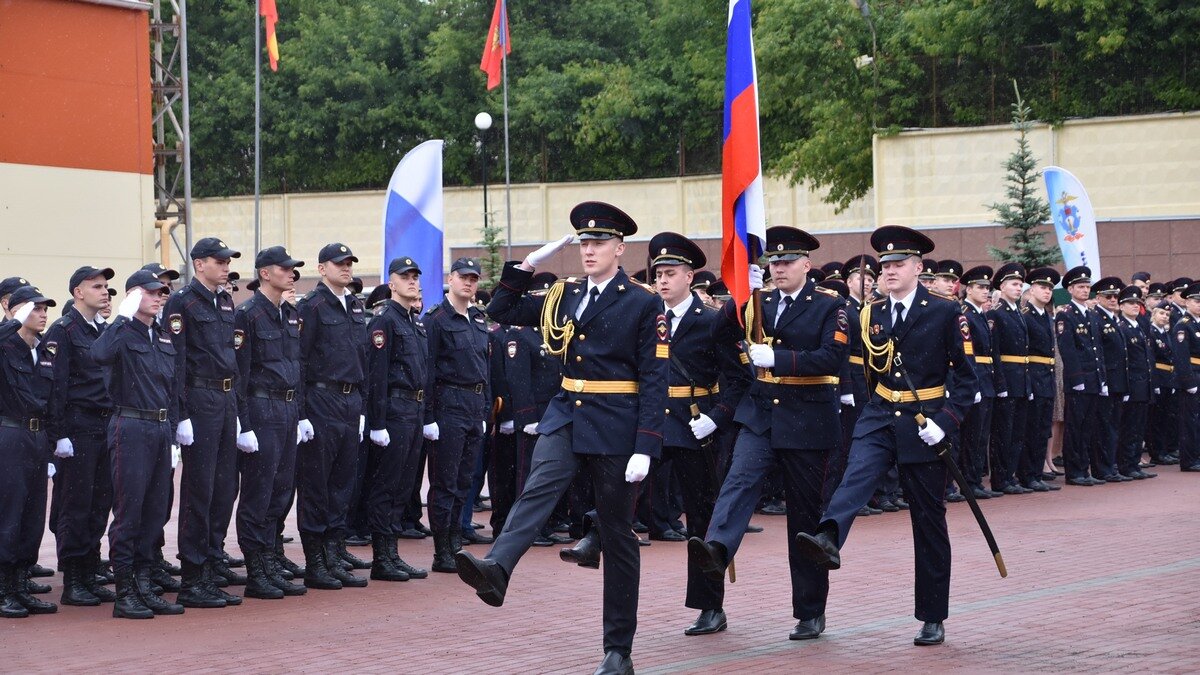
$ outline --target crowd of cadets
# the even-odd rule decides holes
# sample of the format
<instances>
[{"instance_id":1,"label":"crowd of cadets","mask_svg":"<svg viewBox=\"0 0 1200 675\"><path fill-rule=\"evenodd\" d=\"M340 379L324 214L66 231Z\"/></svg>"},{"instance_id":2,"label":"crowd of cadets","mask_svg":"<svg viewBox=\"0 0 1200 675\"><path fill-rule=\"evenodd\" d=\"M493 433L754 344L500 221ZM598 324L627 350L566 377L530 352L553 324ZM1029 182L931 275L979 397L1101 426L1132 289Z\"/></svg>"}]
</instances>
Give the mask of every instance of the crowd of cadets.
<instances>
[{"instance_id":1,"label":"crowd of cadets","mask_svg":"<svg viewBox=\"0 0 1200 675\"><path fill-rule=\"evenodd\" d=\"M265 599L368 584L352 570L369 568L371 580L403 581L428 575L398 556L398 539L434 538L433 571L459 572L462 545L492 542L472 520L487 481L493 535L499 536L530 475L540 422L565 387L564 360L584 355L552 353L540 325L500 325L490 319L476 260L454 260L445 297L422 314L418 265L405 256L388 262L389 281L364 297L348 247L333 243L319 251L317 289L297 301L294 285L304 264L277 245L257 253L251 299L234 307L236 251L208 237L192 249L193 279L173 292L179 273L151 263L126 279L126 297L112 318L112 269L81 266L70 279L62 318L49 323L46 310L57 303L20 276L0 281L0 369L0 615L11 618L56 611L36 577L54 575L36 561L46 522L46 473L53 477L48 527L55 536L65 605L114 603L113 616L139 618L242 603L230 588ZM708 271L700 249L679 234L663 233L650 242L651 269L623 279L639 291L658 292L659 336L673 351L665 410L664 447L637 491L634 530L654 540L704 542L689 553L688 606L702 611L689 635L724 630L722 576L744 532L756 532L747 511L789 515L789 540L815 529L845 473L856 422L875 392L865 374L860 310L887 296L874 290L881 264L868 254L816 267L778 293L781 316L793 300L815 306L789 329L772 304L779 280L762 275L774 345L836 339L822 351L823 369L779 378L785 367L744 341L725 284ZM951 435L965 485L950 485L941 497L950 502L1059 490L1056 480L1085 487L1153 478L1147 467L1179 464L1182 471L1200 471L1196 437L1200 414L1200 284L1184 278L1157 284L1140 272L1129 286L1113 276L1093 281L1089 268L1027 270L1017 263L964 269L956 260L924 260L920 285L959 311L974 400ZM593 484L577 476L532 530L533 546L578 543L561 551L562 560L598 569L602 554ZM840 427L829 429L815 397L773 411L738 406L781 382L834 387ZM903 463L890 461L857 516L911 508L902 484ZM824 628L824 595L797 591L795 640L816 637ZM793 228L774 228L778 262L807 258L816 240ZM539 299L557 285L577 290L581 280L542 273L520 278L523 295ZM284 556L283 522L295 503L304 565ZM177 507L179 566L163 557L164 528ZM1061 460L1048 452L1057 397L1064 401ZM826 573L793 565L794 587L827 588ZM828 452L827 470L803 453L771 453L799 440ZM738 488L720 484L731 467L756 478ZM242 559L224 551L229 524L234 523ZM755 367L775 368L774 385L755 384ZM421 521L421 486L428 472L428 528ZM351 554L346 544L373 547L370 561ZM1061 285L1071 300L1056 307L1051 295ZM108 531L109 560L101 559L101 539ZM182 471L177 505L174 472Z\"/></svg>"}]
</instances>

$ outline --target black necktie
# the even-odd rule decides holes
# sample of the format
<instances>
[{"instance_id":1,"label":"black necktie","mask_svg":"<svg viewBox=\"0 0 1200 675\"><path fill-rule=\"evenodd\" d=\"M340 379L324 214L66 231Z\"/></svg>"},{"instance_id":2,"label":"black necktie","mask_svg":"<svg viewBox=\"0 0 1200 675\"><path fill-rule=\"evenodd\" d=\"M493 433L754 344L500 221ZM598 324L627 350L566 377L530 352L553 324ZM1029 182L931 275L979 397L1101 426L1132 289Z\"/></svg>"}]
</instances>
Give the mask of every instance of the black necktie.
<instances>
[{"instance_id":1,"label":"black necktie","mask_svg":"<svg viewBox=\"0 0 1200 675\"><path fill-rule=\"evenodd\" d=\"M674 314L673 310L667 310L665 316L667 321L668 333L669 336L673 336L675 314Z\"/></svg>"},{"instance_id":2,"label":"black necktie","mask_svg":"<svg viewBox=\"0 0 1200 675\"><path fill-rule=\"evenodd\" d=\"M896 316L893 324L892 333L897 335L904 325L904 312L905 308L903 302L897 302L895 305Z\"/></svg>"},{"instance_id":3,"label":"black necktie","mask_svg":"<svg viewBox=\"0 0 1200 675\"><path fill-rule=\"evenodd\" d=\"M779 322L789 309L793 301L792 295L785 295L782 299L782 305L775 319L774 327L777 327Z\"/></svg>"},{"instance_id":4,"label":"black necktie","mask_svg":"<svg viewBox=\"0 0 1200 675\"><path fill-rule=\"evenodd\" d=\"M598 299L600 291L597 286L592 286L589 291L588 298L588 303L579 314L579 319L588 311L592 311Z\"/></svg>"}]
</instances>

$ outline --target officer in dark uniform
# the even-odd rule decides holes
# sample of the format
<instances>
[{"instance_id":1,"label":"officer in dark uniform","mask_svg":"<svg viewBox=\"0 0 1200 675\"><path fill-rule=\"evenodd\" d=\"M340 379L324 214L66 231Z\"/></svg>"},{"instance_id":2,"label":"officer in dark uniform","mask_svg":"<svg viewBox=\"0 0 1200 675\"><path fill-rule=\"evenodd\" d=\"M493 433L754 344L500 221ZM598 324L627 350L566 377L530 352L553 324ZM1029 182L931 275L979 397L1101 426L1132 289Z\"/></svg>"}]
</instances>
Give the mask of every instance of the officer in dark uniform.
<instances>
[{"instance_id":1,"label":"officer in dark uniform","mask_svg":"<svg viewBox=\"0 0 1200 675\"><path fill-rule=\"evenodd\" d=\"M712 272L705 270L695 272L691 286L691 291L697 295L705 305L710 303L711 299L708 293L708 289L711 284L717 281L716 275Z\"/></svg>"},{"instance_id":2,"label":"officer in dark uniform","mask_svg":"<svg viewBox=\"0 0 1200 675\"><path fill-rule=\"evenodd\" d=\"M814 639L823 631L829 572L800 557L795 534L816 528L823 502L824 471L831 454L841 441L838 420L839 374L847 357L850 325L845 303L834 293L816 290L808 277L810 252L820 247L816 238L797 228L776 226L767 229L766 254L778 290L761 298L762 318L746 317L746 327L760 321L766 343L750 345L749 356L759 375L752 382L737 365L730 371L728 401L737 403L734 420L742 425L733 452L733 461L714 507L712 520L704 539L695 536L689 540L689 557L713 580L721 579L736 554L768 471L776 464L780 465L786 497L793 613L798 621L789 639ZM714 329L714 341L732 349L747 336L733 304L726 304ZM751 288L759 287L756 267L751 274Z\"/></svg>"},{"instance_id":3,"label":"officer in dark uniform","mask_svg":"<svg viewBox=\"0 0 1200 675\"><path fill-rule=\"evenodd\" d=\"M305 586L335 591L344 587L364 587L369 582L346 571L341 563L347 555L344 538L365 422L365 405L361 389L366 378L367 335L365 310L361 301L350 291L353 266L359 260L345 244L331 243L322 248L318 254L320 283L298 303L301 326L301 362L304 369L304 400L298 429L301 445L297 450L298 524L305 556Z\"/></svg>"},{"instance_id":4,"label":"officer in dark uniform","mask_svg":"<svg viewBox=\"0 0 1200 675\"><path fill-rule=\"evenodd\" d=\"M107 369L105 379L113 407L108 421L107 440L111 458L114 491L113 520L109 528L109 549L118 588L112 616L120 618L147 619L159 614L182 614L183 604L168 603L155 595L150 584L150 572L169 507L171 472L171 447L181 412L182 379L177 375L177 351L170 337L155 320L163 306L165 285L150 271L138 270L125 283L126 296L118 307L118 318L92 343L91 356Z\"/></svg>"},{"instance_id":5,"label":"officer in dark uniform","mask_svg":"<svg viewBox=\"0 0 1200 675\"><path fill-rule=\"evenodd\" d=\"M972 358L979 390L975 403L966 414L960 428L960 444L959 465L969 488L977 500L1003 496L1003 492L989 490L983 486L982 478L987 469L992 412L996 394L996 381L1004 376L995 367L995 360L999 353L994 350L993 331L984 311L991 289L994 272L990 266L978 266L966 271L960 279L965 291L962 313L967 319L972 339Z\"/></svg>"},{"instance_id":6,"label":"officer in dark uniform","mask_svg":"<svg viewBox=\"0 0 1200 675\"><path fill-rule=\"evenodd\" d=\"M1200 385L1200 283L1192 283L1182 292L1186 305L1186 312L1173 327L1174 338L1172 342L1175 356L1175 372L1178 397L1180 401L1180 437L1179 450L1180 470L1184 472L1200 472L1200 402L1200 396L1197 392Z\"/></svg>"},{"instance_id":7,"label":"officer in dark uniform","mask_svg":"<svg viewBox=\"0 0 1200 675\"><path fill-rule=\"evenodd\" d=\"M955 260L947 259L938 262L938 268L931 291L954 300L958 300L956 292L963 269L962 264Z\"/></svg>"},{"instance_id":8,"label":"officer in dark uniform","mask_svg":"<svg viewBox=\"0 0 1200 675\"><path fill-rule=\"evenodd\" d=\"M1178 464L1179 419L1177 394L1175 387L1173 340L1172 328L1169 324L1170 312L1162 306L1150 310L1150 327L1148 335L1153 349L1154 360L1152 378L1152 402L1149 410L1147 447L1152 462L1158 465Z\"/></svg>"},{"instance_id":9,"label":"officer in dark uniform","mask_svg":"<svg viewBox=\"0 0 1200 675\"><path fill-rule=\"evenodd\" d=\"M1185 277L1180 277L1168 283L1169 291L1168 301L1164 304L1171 313L1169 325L1173 328L1178 322L1187 312L1185 294L1187 287L1193 283L1191 278Z\"/></svg>"},{"instance_id":10,"label":"officer in dark uniform","mask_svg":"<svg viewBox=\"0 0 1200 675\"><path fill-rule=\"evenodd\" d=\"M1141 318L1144 307L1141 288L1131 285L1123 289L1118 297L1120 316L1117 323L1121 336L1124 340L1128 359L1128 393L1124 402L1117 447L1117 467L1120 475L1138 480L1153 478L1158 474L1141 471L1140 464L1144 446L1147 418L1152 386L1151 382L1154 360L1153 346L1143 330Z\"/></svg>"},{"instance_id":11,"label":"officer in dark uniform","mask_svg":"<svg viewBox=\"0 0 1200 675\"><path fill-rule=\"evenodd\" d=\"M388 268L390 297L376 308L376 314L368 327L367 421L370 432L373 473L367 479L368 523L373 545L372 579L396 581L427 577L427 570L411 566L398 555L397 545L403 513L412 490L422 481L418 466L423 440L421 430L424 417L425 390L428 380L428 347L425 330L410 311L420 294L420 268L412 257L402 256L391 260Z\"/></svg>"},{"instance_id":12,"label":"officer in dark uniform","mask_svg":"<svg viewBox=\"0 0 1200 675\"><path fill-rule=\"evenodd\" d=\"M1055 335L1053 319L1049 311L1053 290L1062 278L1056 270L1044 267L1031 270L1025 277L1025 283L1030 285L1027 308L1023 309L1028 338L1028 354L1029 398L1022 454L1016 466L1017 478L1022 487L1038 492L1060 491L1060 486L1049 484L1042 480L1042 472L1046 459L1047 444L1051 435L1053 410L1056 393L1055 368Z\"/></svg>"},{"instance_id":13,"label":"officer in dark uniform","mask_svg":"<svg viewBox=\"0 0 1200 675\"><path fill-rule=\"evenodd\" d=\"M230 260L241 255L216 238L210 237L198 240L190 253L195 273L191 282L170 297L164 310L176 353L176 376L183 380L181 418L176 433L176 441L184 447L178 532L179 555L183 563L182 589L178 601L186 607L209 608L240 604L240 598L216 587L217 574L231 583L245 583L246 577L230 571L222 549L238 490L237 459L237 395L233 387L238 374L234 344L234 304L231 296L219 288L227 282Z\"/></svg>"},{"instance_id":14,"label":"officer in dark uniform","mask_svg":"<svg viewBox=\"0 0 1200 675\"><path fill-rule=\"evenodd\" d=\"M490 411L489 336L486 315L473 301L479 279L479 265L474 259L460 258L452 263L449 279L450 290L442 302L431 309L424 318L429 347L428 384L426 388L428 399L424 416L423 436L433 443L429 451L429 518L435 541L434 572L455 573L454 553L461 548L461 521L463 508L471 509L467 496L482 447L486 424Z\"/></svg>"},{"instance_id":15,"label":"officer in dark uniform","mask_svg":"<svg viewBox=\"0 0 1200 675\"><path fill-rule=\"evenodd\" d=\"M294 488L297 438L301 396L300 323L297 309L283 300L284 293L294 287L293 270L305 264L291 257L283 246L273 246L260 251L255 258L255 281L259 281L252 297L236 309L234 341L238 367L237 385L240 432L237 439L241 488L237 511L237 536L247 567L246 596L264 599L277 599L304 594L307 589L284 579L274 551L279 521L286 517Z\"/></svg>"},{"instance_id":16,"label":"officer in dark uniform","mask_svg":"<svg viewBox=\"0 0 1200 675\"><path fill-rule=\"evenodd\" d=\"M1031 492L1017 481L1015 476L1024 446L1029 392L1028 353L1028 331L1019 304L1026 270L1020 263L1005 263L998 269L993 280L993 288L1002 291L998 305L986 314L995 334L994 350L998 355L994 367L999 374L996 379L996 398L994 402L990 446L991 468L991 489L1006 494L1021 494Z\"/></svg>"},{"instance_id":17,"label":"officer in dark uniform","mask_svg":"<svg viewBox=\"0 0 1200 675\"><path fill-rule=\"evenodd\" d=\"M539 423L532 470L501 534L485 558L477 559L465 550L457 554L459 574L487 604L502 605L510 575L579 470L590 473L604 557L604 659L596 673L633 673L630 653L636 629L640 564L638 539L631 529L636 486L649 472L651 458L661 455L669 360L669 329L659 298L644 286L634 283L618 265L626 237L638 231L634 220L618 209L602 202L584 202L573 209L569 218L580 237L580 255L587 278L559 280L545 296L525 295L535 270L571 241L570 235L534 251L520 265L507 264L488 313L496 320L509 325L541 325L552 355L563 360L562 388Z\"/></svg>"},{"instance_id":18,"label":"officer in dark uniform","mask_svg":"<svg viewBox=\"0 0 1200 675\"><path fill-rule=\"evenodd\" d=\"M1124 285L1119 277L1106 277L1092 285L1092 291L1096 296L1097 301L1091 315L1093 328L1100 338L1100 351L1105 372L1105 384L1102 388L1097 402L1100 424L1096 446L1092 454L1092 474L1107 482L1122 482L1129 480L1117 472L1117 448L1124 402L1129 393L1128 359L1125 341L1121 335L1118 324L1118 296Z\"/></svg>"},{"instance_id":19,"label":"officer in dark uniform","mask_svg":"<svg viewBox=\"0 0 1200 675\"><path fill-rule=\"evenodd\" d=\"M14 289L7 300L15 321L6 322L0 335L0 449L0 538L0 618L19 618L34 614L48 614L57 612L57 605L35 598L30 592L30 567L35 564L45 528L47 495L47 469L51 436L62 437L63 431L46 427L54 379L53 366L54 353L41 337L47 323L47 307L57 306L55 301L44 296L36 287L25 285Z\"/></svg>"},{"instance_id":20,"label":"officer in dark uniform","mask_svg":"<svg viewBox=\"0 0 1200 675\"><path fill-rule=\"evenodd\" d=\"M849 338L848 358L841 370L839 387L840 399L841 442L831 456L823 488L824 508L840 481L845 470L854 427L862 409L870 397L867 387L860 332L852 328L846 332ZM870 297L873 292L878 274L878 262L873 256L861 255L850 259L842 267L841 277L845 279L848 292L847 307L848 318L852 327L859 318L864 303L863 296Z\"/></svg>"},{"instance_id":21,"label":"officer in dark uniform","mask_svg":"<svg viewBox=\"0 0 1200 675\"><path fill-rule=\"evenodd\" d=\"M1099 332L1091 320L1090 312L1085 304L1091 293L1091 270L1085 266L1076 266L1063 275L1061 283L1071 296L1071 301L1058 311L1055 324L1059 354L1063 362L1064 404L1064 428L1063 457L1067 484L1085 486L1103 485L1105 481L1096 476L1089 476L1090 454L1097 441L1097 429L1102 423L1099 414L1098 402L1101 392L1106 392L1104 362Z\"/></svg>"},{"instance_id":22,"label":"officer in dark uniform","mask_svg":"<svg viewBox=\"0 0 1200 675\"><path fill-rule=\"evenodd\" d=\"M55 446L54 520L59 566L63 573L62 603L66 605L91 606L116 600L113 592L97 584L94 572L99 562L100 541L104 534L112 506L111 460L106 439L107 424L112 405L105 386L103 369L91 355L92 344L108 326L97 318L101 309L109 306L108 282L114 275L113 269L85 266L77 269L70 278L69 290L75 301L70 309L46 331L44 349L52 356L55 385L49 411L49 426L62 434Z\"/></svg>"},{"instance_id":23,"label":"officer in dark uniform","mask_svg":"<svg viewBox=\"0 0 1200 675\"><path fill-rule=\"evenodd\" d=\"M815 534L801 533L799 553L830 570L840 567L840 552L858 510L868 500L879 477L891 463L899 463L900 480L911 507L916 563L916 618L924 624L913 642L918 645L941 644L945 638L942 624L948 613L951 560L943 497L949 478L947 468L932 448L959 424L972 404L978 383L970 359L970 327L956 303L932 294L918 284L919 256L933 250L933 242L919 232L899 226L886 226L873 231L870 242L881 258L881 287L889 296L872 304L868 323L863 328L871 373L876 382L872 396L859 419L847 470ZM918 428L915 414L926 416L926 426ZM945 388L952 370L952 388Z\"/></svg>"},{"instance_id":24,"label":"officer in dark uniform","mask_svg":"<svg viewBox=\"0 0 1200 675\"><path fill-rule=\"evenodd\" d=\"M3 311L4 318L9 319L13 318L12 306L10 302L11 294L21 287L32 285L24 277L14 276L3 279L0 283L0 307Z\"/></svg>"}]
</instances>

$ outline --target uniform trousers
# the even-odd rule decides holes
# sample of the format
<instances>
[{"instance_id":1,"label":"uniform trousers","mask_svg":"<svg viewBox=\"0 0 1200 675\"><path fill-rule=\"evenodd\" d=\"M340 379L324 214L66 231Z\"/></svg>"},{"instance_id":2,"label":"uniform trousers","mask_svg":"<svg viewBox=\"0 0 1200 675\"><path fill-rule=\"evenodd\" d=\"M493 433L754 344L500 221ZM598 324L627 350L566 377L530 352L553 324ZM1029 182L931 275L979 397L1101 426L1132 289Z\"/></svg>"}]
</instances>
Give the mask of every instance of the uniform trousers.
<instances>
[{"instance_id":1,"label":"uniform trousers","mask_svg":"<svg viewBox=\"0 0 1200 675\"><path fill-rule=\"evenodd\" d=\"M1119 432L1123 407L1121 400L1122 394L1111 394L1107 396L1099 396L1097 400L1097 414L1099 425L1097 430L1096 439L1091 455L1091 468L1093 476L1099 478L1112 475L1117 470L1116 461Z\"/></svg>"},{"instance_id":2,"label":"uniform trousers","mask_svg":"<svg viewBox=\"0 0 1200 675\"><path fill-rule=\"evenodd\" d=\"M1026 486L1035 481L1040 481L1045 463L1047 446L1051 433L1054 403L1054 397L1036 397L1027 403L1027 413L1022 452L1017 465L1017 477L1020 483Z\"/></svg>"},{"instance_id":3,"label":"uniform trousers","mask_svg":"<svg viewBox=\"0 0 1200 675\"><path fill-rule=\"evenodd\" d=\"M991 433L991 423L994 397L981 397L980 401L972 406L966 414L960 427L960 451L958 461L965 480L971 489L983 489L982 478L987 471L989 441Z\"/></svg>"},{"instance_id":4,"label":"uniform trousers","mask_svg":"<svg viewBox=\"0 0 1200 675\"><path fill-rule=\"evenodd\" d=\"M1089 475L1090 458L1097 441L1098 429L1100 424L1098 402L1101 397L1096 394L1066 390L1064 394L1064 425L1063 458L1067 481L1085 478Z\"/></svg>"},{"instance_id":5,"label":"uniform trousers","mask_svg":"<svg viewBox=\"0 0 1200 675\"><path fill-rule=\"evenodd\" d=\"M180 557L184 562L199 565L220 559L238 491L237 408L235 393L197 387L188 389L186 418L191 420L194 436L194 444L182 448L183 470L180 486L180 511L178 521L178 542Z\"/></svg>"},{"instance_id":6,"label":"uniform trousers","mask_svg":"<svg viewBox=\"0 0 1200 675\"><path fill-rule=\"evenodd\" d=\"M273 550L279 528L279 520L285 519L294 489L299 403L250 396L248 400L249 416L254 422L254 430L260 449L254 453L239 453L238 463L241 476L241 490L237 506L237 539L243 554Z\"/></svg>"},{"instance_id":7,"label":"uniform trousers","mask_svg":"<svg viewBox=\"0 0 1200 675\"><path fill-rule=\"evenodd\" d=\"M991 490L998 491L1015 483L1015 475L1024 444L1028 403L1026 397L1009 395L995 398L993 404L990 446L991 470L990 478Z\"/></svg>"},{"instance_id":8,"label":"uniform trousers","mask_svg":"<svg viewBox=\"0 0 1200 675\"><path fill-rule=\"evenodd\" d=\"M694 449L675 447L663 447L663 458L668 460L680 489L688 536L704 538L709 528L720 485L714 449ZM705 576L698 566L694 564L689 558L685 606L694 609L719 609L723 608L724 590L724 581L714 581Z\"/></svg>"},{"instance_id":9,"label":"uniform trousers","mask_svg":"<svg viewBox=\"0 0 1200 675\"><path fill-rule=\"evenodd\" d=\"M113 520L109 530L110 558L114 567L150 564L154 560L159 538L169 516L171 473L171 444L174 439L174 430L169 423L120 417L114 414L108 422L108 440L112 463L112 483L114 491Z\"/></svg>"},{"instance_id":10,"label":"uniform trousers","mask_svg":"<svg viewBox=\"0 0 1200 675\"><path fill-rule=\"evenodd\" d=\"M434 414L439 430L439 439L430 446L428 459L430 485L428 497L430 528L435 531L452 531L451 527L461 527L462 510L466 505L476 467L482 452L485 405L483 395L439 384L438 408Z\"/></svg>"},{"instance_id":11,"label":"uniform trousers","mask_svg":"<svg viewBox=\"0 0 1200 675\"><path fill-rule=\"evenodd\" d=\"M397 534L403 530L402 518L415 484L419 487L418 461L423 440L421 423L424 410L423 402L400 398L390 398L388 404L388 414L385 422L390 441L386 448L371 444L372 472L367 475L367 522L369 531L374 534Z\"/></svg>"},{"instance_id":12,"label":"uniform trousers","mask_svg":"<svg viewBox=\"0 0 1200 675\"><path fill-rule=\"evenodd\" d=\"M1133 400L1122 403L1123 410L1120 430L1118 438L1117 467L1120 474L1129 475L1139 470L1145 433L1149 404L1145 401L1138 402Z\"/></svg>"},{"instance_id":13,"label":"uniform trousers","mask_svg":"<svg viewBox=\"0 0 1200 675\"><path fill-rule=\"evenodd\" d=\"M71 440L74 452L71 458L55 458L54 494L51 516L59 561L87 557L98 547L106 528L113 501L111 459L107 438L107 416L94 412L67 408L67 437Z\"/></svg>"},{"instance_id":14,"label":"uniform trousers","mask_svg":"<svg viewBox=\"0 0 1200 675\"><path fill-rule=\"evenodd\" d=\"M358 463L360 439L359 425L363 399L358 391L345 395L336 390L313 388L307 389L305 413L314 429L314 439L300 445L297 451L297 517L299 530L302 535L327 538L339 538L345 535L348 514Z\"/></svg>"}]
</instances>

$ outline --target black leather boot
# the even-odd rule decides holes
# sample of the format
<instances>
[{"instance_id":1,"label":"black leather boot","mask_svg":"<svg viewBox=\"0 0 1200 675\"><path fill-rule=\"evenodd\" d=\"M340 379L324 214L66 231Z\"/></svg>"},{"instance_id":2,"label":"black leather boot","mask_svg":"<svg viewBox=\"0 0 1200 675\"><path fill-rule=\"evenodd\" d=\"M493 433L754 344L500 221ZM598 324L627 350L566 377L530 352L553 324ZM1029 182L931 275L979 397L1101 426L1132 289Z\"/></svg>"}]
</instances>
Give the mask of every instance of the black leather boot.
<instances>
[{"instance_id":1,"label":"black leather boot","mask_svg":"<svg viewBox=\"0 0 1200 675\"><path fill-rule=\"evenodd\" d=\"M100 557L98 552L93 552L88 556L79 560L79 571L81 582L87 589L103 603L115 602L116 598L115 592L104 585L103 577L95 573L100 566Z\"/></svg>"},{"instance_id":2,"label":"black leather boot","mask_svg":"<svg viewBox=\"0 0 1200 675\"><path fill-rule=\"evenodd\" d=\"M337 537L329 537L324 540L324 557L331 576L340 581L343 587L365 587L369 584L367 579L358 577L336 564L330 564L330 561L341 561L341 551L345 550L344 543Z\"/></svg>"},{"instance_id":3,"label":"black leather boot","mask_svg":"<svg viewBox=\"0 0 1200 675\"><path fill-rule=\"evenodd\" d=\"M46 594L50 593L51 589L49 585L38 582L33 578L32 567L28 567L24 576L24 592L33 595ZM48 569L43 567L42 569Z\"/></svg>"},{"instance_id":4,"label":"black leather boot","mask_svg":"<svg viewBox=\"0 0 1200 675\"><path fill-rule=\"evenodd\" d=\"M171 592L178 593L181 589L181 585L179 581L168 572L165 567L156 562L150 562L146 570L151 582L161 588L163 592Z\"/></svg>"},{"instance_id":5,"label":"black leather boot","mask_svg":"<svg viewBox=\"0 0 1200 675\"><path fill-rule=\"evenodd\" d=\"M229 585L244 586L247 582L247 576L239 573L232 570L230 566L224 558L218 558L215 560L210 560L208 564L213 575L225 580Z\"/></svg>"},{"instance_id":6,"label":"black leather boot","mask_svg":"<svg viewBox=\"0 0 1200 675\"><path fill-rule=\"evenodd\" d=\"M161 547L155 549L155 563L171 576L179 576L183 573L180 567L169 562L164 556Z\"/></svg>"},{"instance_id":7,"label":"black leather boot","mask_svg":"<svg viewBox=\"0 0 1200 675\"><path fill-rule=\"evenodd\" d=\"M451 548L450 532L444 530L435 530L433 536L435 548L432 571L446 573L457 573L457 567L454 558L454 552Z\"/></svg>"},{"instance_id":8,"label":"black leather boot","mask_svg":"<svg viewBox=\"0 0 1200 675\"><path fill-rule=\"evenodd\" d=\"M392 556L394 552L395 541L390 541L388 535L376 533L372 535L373 559L370 575L371 579L387 581L406 581L410 579L409 575L395 566ZM388 550L389 543L393 547L390 554Z\"/></svg>"},{"instance_id":9,"label":"black leather boot","mask_svg":"<svg viewBox=\"0 0 1200 675\"><path fill-rule=\"evenodd\" d=\"M461 528L455 525L452 525L449 531L449 537L450 553L451 557L455 554L462 550L462 532Z\"/></svg>"},{"instance_id":10,"label":"black leather boot","mask_svg":"<svg viewBox=\"0 0 1200 675\"><path fill-rule=\"evenodd\" d=\"M291 583L282 576L282 572L275 554L267 549L260 552L260 554L265 574L272 585L282 591L285 596L298 596L307 594L307 587Z\"/></svg>"},{"instance_id":11,"label":"black leather boot","mask_svg":"<svg viewBox=\"0 0 1200 675\"><path fill-rule=\"evenodd\" d=\"M63 590L61 599L62 604L74 606L97 606L101 604L100 598L91 593L87 586L82 581L82 572L85 568L84 559L74 558L69 558L61 562L63 570Z\"/></svg>"},{"instance_id":12,"label":"black leather boot","mask_svg":"<svg viewBox=\"0 0 1200 675\"><path fill-rule=\"evenodd\" d=\"M221 608L226 606L225 601L210 590L206 582L203 565L197 565L184 561L182 565L182 587L176 600L185 607L196 608Z\"/></svg>"},{"instance_id":13,"label":"black leather boot","mask_svg":"<svg viewBox=\"0 0 1200 675\"><path fill-rule=\"evenodd\" d=\"M40 565L40 564L35 563L27 567L30 577L52 577L55 575L55 571L49 568Z\"/></svg>"},{"instance_id":14,"label":"black leather boot","mask_svg":"<svg viewBox=\"0 0 1200 675\"><path fill-rule=\"evenodd\" d=\"M324 549L321 540L315 536L302 534L301 538L305 559L304 585L308 588L313 588L327 590L338 590L342 589L342 583L336 578L332 576L324 561Z\"/></svg>"},{"instance_id":15,"label":"black leather boot","mask_svg":"<svg viewBox=\"0 0 1200 675\"><path fill-rule=\"evenodd\" d=\"M154 614L142 601L137 592L133 569L123 566L119 566L114 569L114 575L116 579L116 598L112 613L114 618L145 619L154 619Z\"/></svg>"},{"instance_id":16,"label":"black leather boot","mask_svg":"<svg viewBox=\"0 0 1200 675\"><path fill-rule=\"evenodd\" d=\"M355 556L349 552L344 538L337 538L337 549L340 559L350 564L351 569L364 570L372 569L372 564Z\"/></svg>"},{"instance_id":17,"label":"black leather boot","mask_svg":"<svg viewBox=\"0 0 1200 675\"><path fill-rule=\"evenodd\" d=\"M425 579L428 575L428 570L410 565L398 555L398 543L399 537L396 535L390 535L388 549L393 564L396 568L405 572L413 579Z\"/></svg>"},{"instance_id":18,"label":"black leather boot","mask_svg":"<svg viewBox=\"0 0 1200 675\"><path fill-rule=\"evenodd\" d=\"M305 575L305 569L286 557L284 550L284 543L282 535L277 535L274 551L275 557L280 567L281 574L284 579L302 579Z\"/></svg>"},{"instance_id":19,"label":"black leather boot","mask_svg":"<svg viewBox=\"0 0 1200 675\"><path fill-rule=\"evenodd\" d=\"M98 577L97 583L101 585L111 584L115 584L115 574L111 562L106 560L101 559L99 550L98 548L93 551L91 558L95 566L94 573Z\"/></svg>"},{"instance_id":20,"label":"black leather boot","mask_svg":"<svg viewBox=\"0 0 1200 675\"><path fill-rule=\"evenodd\" d=\"M599 569L600 563L601 547L598 529L593 526L578 542L574 547L562 548L559 555L564 562L572 562L582 567Z\"/></svg>"},{"instance_id":21,"label":"black leather boot","mask_svg":"<svg viewBox=\"0 0 1200 675\"><path fill-rule=\"evenodd\" d=\"M155 615L179 615L184 613L185 609L181 604L167 602L153 592L152 588L151 575L152 570L162 571L156 562L149 562L145 566L137 566L134 577L137 594L143 605Z\"/></svg>"},{"instance_id":22,"label":"black leather boot","mask_svg":"<svg viewBox=\"0 0 1200 675\"><path fill-rule=\"evenodd\" d=\"M273 584L267 574L263 559L262 552L253 550L243 551L246 563L247 575L247 581L245 585L245 596L262 599L284 599L284 592Z\"/></svg>"},{"instance_id":23,"label":"black leather boot","mask_svg":"<svg viewBox=\"0 0 1200 675\"><path fill-rule=\"evenodd\" d=\"M31 594L29 589L30 579L29 577L30 573L29 567L20 567L17 571L17 589L16 596L19 602L28 610L30 614L51 614L56 613L58 608L55 603L43 601L35 597Z\"/></svg>"},{"instance_id":24,"label":"black leather boot","mask_svg":"<svg viewBox=\"0 0 1200 675\"><path fill-rule=\"evenodd\" d=\"M206 562L203 568L206 587L209 592L219 598L225 601L226 606L236 606L242 604L242 597L225 592L217 583L218 580L228 581L225 577L217 574L214 570L214 564L211 560Z\"/></svg>"},{"instance_id":25,"label":"black leather boot","mask_svg":"<svg viewBox=\"0 0 1200 675\"><path fill-rule=\"evenodd\" d=\"M24 618L29 616L29 612L19 601L16 594L16 580L15 567L10 565L0 566L0 618Z\"/></svg>"}]
</instances>

